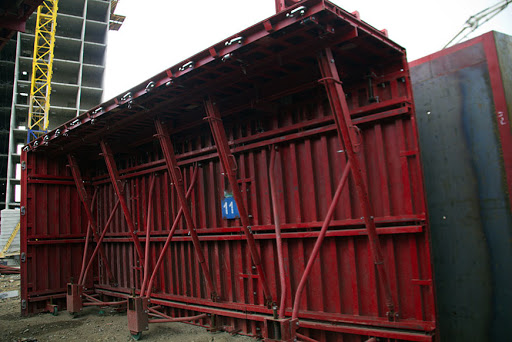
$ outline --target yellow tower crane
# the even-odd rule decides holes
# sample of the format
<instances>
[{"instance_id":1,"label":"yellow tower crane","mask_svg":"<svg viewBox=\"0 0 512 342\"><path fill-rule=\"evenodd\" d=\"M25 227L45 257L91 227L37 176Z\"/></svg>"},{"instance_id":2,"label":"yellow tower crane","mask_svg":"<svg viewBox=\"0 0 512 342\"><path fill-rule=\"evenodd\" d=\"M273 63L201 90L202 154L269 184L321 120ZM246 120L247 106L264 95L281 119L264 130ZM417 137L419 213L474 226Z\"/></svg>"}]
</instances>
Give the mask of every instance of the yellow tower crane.
<instances>
[{"instance_id":1,"label":"yellow tower crane","mask_svg":"<svg viewBox=\"0 0 512 342\"><path fill-rule=\"evenodd\" d=\"M49 121L48 117L50 106L51 84L54 48L55 42L56 22L58 6L58 0L46 0L38 7L35 33L33 59L31 81L27 143L43 135L47 132Z\"/></svg>"}]
</instances>

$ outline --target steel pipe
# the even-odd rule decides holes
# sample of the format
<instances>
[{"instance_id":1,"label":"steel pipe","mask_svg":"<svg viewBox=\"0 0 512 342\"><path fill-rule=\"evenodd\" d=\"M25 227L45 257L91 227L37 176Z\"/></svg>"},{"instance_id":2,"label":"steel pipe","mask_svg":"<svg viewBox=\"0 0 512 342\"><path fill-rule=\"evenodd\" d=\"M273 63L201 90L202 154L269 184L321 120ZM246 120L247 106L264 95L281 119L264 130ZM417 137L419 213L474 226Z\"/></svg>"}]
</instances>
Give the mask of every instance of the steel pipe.
<instances>
[{"instance_id":1,"label":"steel pipe","mask_svg":"<svg viewBox=\"0 0 512 342\"><path fill-rule=\"evenodd\" d=\"M81 269L78 281L78 284L81 284L84 277L85 268L86 264L87 254L90 237L91 230L91 226L90 221L87 226L87 230L86 235L84 249L82 260ZM93 196L91 203L91 212L93 209L93 207L96 199L97 189L98 188L95 188Z\"/></svg>"},{"instance_id":2,"label":"steel pipe","mask_svg":"<svg viewBox=\"0 0 512 342\"><path fill-rule=\"evenodd\" d=\"M171 229L168 235L161 252L159 256L150 279L149 283L147 287L146 297L150 299L152 291L152 286L156 276L157 272L163 261L165 253L169 246L176 229L179 221L182 216L183 211L181 206L174 221ZM197 165L194 170L190 186L186 194L186 198L189 198L195 185L197 179L198 169ZM141 296L145 295L141 291Z\"/></svg>"},{"instance_id":3,"label":"steel pipe","mask_svg":"<svg viewBox=\"0 0 512 342\"><path fill-rule=\"evenodd\" d=\"M236 159L231 152L227 139L226 132L221 117L220 113L216 105L210 97L205 102L206 119L208 120L222 166L230 184L233 195L238 208L242 225L242 229L246 237L252 260L257 271L262 285L266 303L269 304L274 301L266 277L261 261L260 254L256 245L254 237L250 229L250 222L236 176Z\"/></svg>"},{"instance_id":4,"label":"steel pipe","mask_svg":"<svg viewBox=\"0 0 512 342\"><path fill-rule=\"evenodd\" d=\"M320 342L316 340L301 334L300 333L296 333L296 336L299 340L307 342Z\"/></svg>"},{"instance_id":5,"label":"steel pipe","mask_svg":"<svg viewBox=\"0 0 512 342\"><path fill-rule=\"evenodd\" d=\"M158 118L154 121L157 133L157 134L166 163L169 174L174 184L177 196L179 201L185 218L186 224L191 236L195 252L202 271L204 275L210 296L213 300L217 300L217 293L203 252L201 248L201 244L197 235L196 228L185 194L183 187L183 178L174 153L174 148L171 141L170 136L166 128Z\"/></svg>"},{"instance_id":6,"label":"steel pipe","mask_svg":"<svg viewBox=\"0 0 512 342\"><path fill-rule=\"evenodd\" d=\"M305 270L302 277L300 281L296 292L295 297L292 314L292 319L297 319L301 298L302 292L306 283L308 277L313 267L313 265L320 250L320 248L324 239L330 223L334 214L335 209L347 180L351 169L350 160L346 165L336 191L333 198L330 206L327 213L322 227L319 235L312 251Z\"/></svg>"},{"instance_id":7,"label":"steel pipe","mask_svg":"<svg viewBox=\"0 0 512 342\"><path fill-rule=\"evenodd\" d=\"M114 217L115 212L119 206L119 199L118 199L115 204L102 232L102 233L98 242L97 240L97 243L92 255L88 263L84 273L84 278L82 279L85 279L97 253L106 234L107 230L110 225L110 224Z\"/></svg>"},{"instance_id":8,"label":"steel pipe","mask_svg":"<svg viewBox=\"0 0 512 342\"><path fill-rule=\"evenodd\" d=\"M126 198L124 193L123 184L119 176L119 172L116 165L112 151L109 145L102 140L100 144L110 178L115 192L118 198L129 229L128 229L135 247L139 259L140 267L144 264L144 260L141 245L137 235L136 236L136 231Z\"/></svg>"},{"instance_id":9,"label":"steel pipe","mask_svg":"<svg viewBox=\"0 0 512 342\"><path fill-rule=\"evenodd\" d=\"M275 164L276 146L271 146L272 150L271 153L269 175L272 203L272 207L274 216L274 220L276 236L276 244L278 259L279 276L281 289L281 294L278 318L285 318L285 306L287 294L286 277L284 262L282 242L281 232L281 228L279 210L277 204L277 198L274 172L275 168Z\"/></svg>"},{"instance_id":10,"label":"steel pipe","mask_svg":"<svg viewBox=\"0 0 512 342\"><path fill-rule=\"evenodd\" d=\"M97 228L96 221L92 213L92 201L89 200L89 196L86 190L84 185L84 181L77 163L75 156L71 154L68 154L67 157L69 165L77 191L77 192L85 210L90 226L90 230L93 235L95 241L100 240L96 231ZM107 273L110 280L113 281L114 279L113 274L110 268L108 259L106 257L104 250L100 246L99 252L101 257L104 262ZM81 281L77 284L83 285L85 281L85 277L82 276ZM86 250L83 255L86 257ZM82 265L83 265L85 260L83 260Z\"/></svg>"},{"instance_id":11,"label":"steel pipe","mask_svg":"<svg viewBox=\"0 0 512 342\"><path fill-rule=\"evenodd\" d=\"M336 124L340 141L345 148L348 161L351 163L352 173L358 198L366 228L368 232L368 238L371 254L375 264L380 282L384 293L385 303L388 309L388 316L391 320L395 320L395 305L392 296L388 277L384 263L384 259L380 242L377 233L367 188L361 169L361 164L359 158L356 154L356 150L357 144L349 109L332 52L331 48L326 48L323 54L320 55L318 59L320 70L324 79L323 81Z\"/></svg>"},{"instance_id":12,"label":"steel pipe","mask_svg":"<svg viewBox=\"0 0 512 342\"><path fill-rule=\"evenodd\" d=\"M154 319L149 320L149 323L161 323L176 322L180 322L193 321L201 319L207 317L207 314L200 314L200 315L185 317L174 318Z\"/></svg>"},{"instance_id":13,"label":"steel pipe","mask_svg":"<svg viewBox=\"0 0 512 342\"><path fill-rule=\"evenodd\" d=\"M89 302L83 303L83 306L113 306L122 305L127 303L127 299L123 301L105 302Z\"/></svg>"}]
</instances>

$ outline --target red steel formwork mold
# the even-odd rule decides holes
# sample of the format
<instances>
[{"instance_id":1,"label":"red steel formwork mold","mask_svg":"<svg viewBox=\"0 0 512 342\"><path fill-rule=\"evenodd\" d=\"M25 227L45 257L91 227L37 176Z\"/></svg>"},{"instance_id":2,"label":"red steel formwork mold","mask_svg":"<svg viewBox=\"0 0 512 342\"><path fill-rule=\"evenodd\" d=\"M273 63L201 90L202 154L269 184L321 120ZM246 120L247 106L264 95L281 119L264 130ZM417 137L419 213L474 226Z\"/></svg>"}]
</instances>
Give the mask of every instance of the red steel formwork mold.
<instances>
[{"instance_id":1,"label":"red steel formwork mold","mask_svg":"<svg viewBox=\"0 0 512 342\"><path fill-rule=\"evenodd\" d=\"M262 337L269 341L315 340L324 341L436 341L436 322L428 227L409 73L404 49L388 39L386 35L329 2L321 0L302 1L159 74L144 83L86 113L26 146L22 154L22 310L25 315L60 307L76 313L89 304L127 306L129 331L137 337L153 322L186 321L220 330Z\"/></svg>"}]
</instances>

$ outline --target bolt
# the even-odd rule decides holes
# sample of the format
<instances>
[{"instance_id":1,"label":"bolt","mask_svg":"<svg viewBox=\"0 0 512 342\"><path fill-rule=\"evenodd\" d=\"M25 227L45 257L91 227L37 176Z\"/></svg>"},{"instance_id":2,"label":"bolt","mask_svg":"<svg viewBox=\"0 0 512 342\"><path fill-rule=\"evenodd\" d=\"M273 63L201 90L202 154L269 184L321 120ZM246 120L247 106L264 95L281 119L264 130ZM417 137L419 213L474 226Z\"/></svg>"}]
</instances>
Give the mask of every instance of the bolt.
<instances>
[{"instance_id":1,"label":"bolt","mask_svg":"<svg viewBox=\"0 0 512 342\"><path fill-rule=\"evenodd\" d=\"M331 59L331 63L334 63L335 62L334 59Z\"/></svg>"}]
</instances>

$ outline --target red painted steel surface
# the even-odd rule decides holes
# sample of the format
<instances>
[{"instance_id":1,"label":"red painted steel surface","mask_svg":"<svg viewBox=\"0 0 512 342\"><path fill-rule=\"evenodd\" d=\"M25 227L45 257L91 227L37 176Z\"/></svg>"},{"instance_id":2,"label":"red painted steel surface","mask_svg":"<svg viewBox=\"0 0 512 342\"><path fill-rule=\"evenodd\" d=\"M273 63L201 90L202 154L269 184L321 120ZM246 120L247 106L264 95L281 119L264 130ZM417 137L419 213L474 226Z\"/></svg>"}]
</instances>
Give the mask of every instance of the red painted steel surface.
<instances>
[{"instance_id":1,"label":"red painted steel surface","mask_svg":"<svg viewBox=\"0 0 512 342\"><path fill-rule=\"evenodd\" d=\"M365 341L373 337L383 340L434 341L436 326L428 227L410 82L404 49L387 39L382 33L325 0L304 1L208 49L68 123L26 147L21 160L26 163L22 173L22 250L27 259L22 264L22 313L29 314L43 311L50 300L64 308L66 284L79 278L88 220L67 164L67 154L73 153L90 196L97 191L94 209L98 237L109 220L109 226L102 243L107 258L95 258L94 268L87 273L84 291L113 301L149 295L161 319L182 318L208 327L274 339L269 327L282 324L283 336L303 336L322 341ZM343 112L352 137L344 142L351 144L358 162L352 164L339 199L299 301L297 322L291 320L296 291L347 163L346 146L342 146L327 93L329 80L322 76L320 62L326 48L333 50L331 62L337 71L345 93ZM232 195L244 204L246 218L223 219L221 200ZM353 174L362 172L361 192L368 191L370 218L364 217ZM374 222L383 262L371 252L366 225ZM284 280L280 276L274 219L279 219ZM256 261L260 260L272 302L267 299ZM108 260L116 283L109 280L102 260ZM187 190L188 218L183 217L183 192ZM215 142L222 144L222 130L226 131L227 148L216 149ZM170 144L156 124L155 119L169 132ZM284 313L280 324L271 321L277 311ZM205 266L200 267L197 247L205 255ZM173 224L175 229L166 250L162 251ZM209 270L213 289L209 289L204 270ZM95 249L95 241L89 241L89 259ZM305 7L304 13L290 13L300 5ZM231 173L240 191L235 197ZM254 238L255 250L249 248L248 236ZM138 252L133 241L139 241L144 253ZM116 192L126 208L118 208ZM101 138L112 152L98 145ZM174 182L182 186L178 197ZM285 308L279 308L283 291ZM386 281L391 298L386 301ZM154 267L160 256L162 261L155 272ZM381 277L378 270L383 268L387 276ZM141 261L148 255L147 266ZM194 231L198 237L194 247Z\"/></svg>"}]
</instances>

